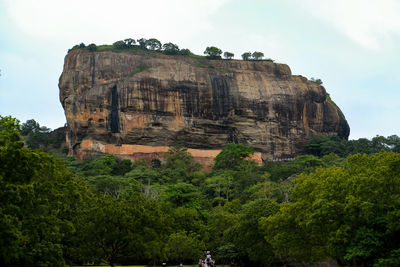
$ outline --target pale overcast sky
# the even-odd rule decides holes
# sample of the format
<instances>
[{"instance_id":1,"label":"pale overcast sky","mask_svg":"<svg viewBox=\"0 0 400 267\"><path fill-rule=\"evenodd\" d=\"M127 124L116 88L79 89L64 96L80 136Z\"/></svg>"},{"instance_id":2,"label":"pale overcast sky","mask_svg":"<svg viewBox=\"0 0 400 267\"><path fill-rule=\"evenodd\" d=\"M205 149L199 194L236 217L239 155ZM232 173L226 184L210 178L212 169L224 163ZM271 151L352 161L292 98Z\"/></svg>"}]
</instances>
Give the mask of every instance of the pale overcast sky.
<instances>
[{"instance_id":1,"label":"pale overcast sky","mask_svg":"<svg viewBox=\"0 0 400 267\"><path fill-rule=\"evenodd\" d=\"M58 98L58 79L62 71L64 57L68 49L81 42L87 43L108 44L130 37L135 39L155 37L164 43L170 41L201 55L206 47L212 45L234 53L237 59L245 51L260 51L277 62L289 64L294 74L322 79L327 90L346 116L351 128L351 139L384 135L400 134L400 0L217 0L154 0L150 1L118 0L111 1L97 0L0 0L0 115L12 115L23 122L32 118L40 123L53 129L62 126L65 122L63 110Z\"/></svg>"}]
</instances>

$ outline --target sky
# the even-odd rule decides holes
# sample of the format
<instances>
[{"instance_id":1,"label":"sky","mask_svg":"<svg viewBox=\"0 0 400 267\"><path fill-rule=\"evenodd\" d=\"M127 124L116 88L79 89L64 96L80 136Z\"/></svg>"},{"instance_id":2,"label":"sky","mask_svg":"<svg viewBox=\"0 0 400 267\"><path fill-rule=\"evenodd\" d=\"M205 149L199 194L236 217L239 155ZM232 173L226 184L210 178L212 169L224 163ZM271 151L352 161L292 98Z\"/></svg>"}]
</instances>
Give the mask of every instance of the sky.
<instances>
[{"instance_id":1,"label":"sky","mask_svg":"<svg viewBox=\"0 0 400 267\"><path fill-rule=\"evenodd\" d=\"M202 55L207 46L216 46L225 51L233 52L238 60L243 52L260 51L277 62L288 64L293 74L322 79L325 88L343 112L351 128L350 139L371 138L377 135L387 136L400 133L400 0L196 0L154 0L150 1L122 0L107 1L99 0L0 0L0 116L10 115L24 122L29 119L34 119L43 125L54 129L65 125L65 116L59 100L58 80L62 72L64 58L69 48L80 43L109 44L127 38L156 38L163 43L170 42L178 44L180 48L188 48L194 53Z\"/></svg>"}]
</instances>

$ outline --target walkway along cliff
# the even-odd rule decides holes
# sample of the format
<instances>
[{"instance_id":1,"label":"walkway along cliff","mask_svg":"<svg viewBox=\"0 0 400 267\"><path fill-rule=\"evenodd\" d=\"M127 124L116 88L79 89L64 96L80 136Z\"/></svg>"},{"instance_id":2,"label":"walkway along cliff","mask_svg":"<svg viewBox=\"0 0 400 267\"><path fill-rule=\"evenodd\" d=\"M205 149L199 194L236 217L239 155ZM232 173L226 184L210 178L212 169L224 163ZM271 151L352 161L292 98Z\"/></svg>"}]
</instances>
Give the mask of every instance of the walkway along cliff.
<instances>
[{"instance_id":1,"label":"walkway along cliff","mask_svg":"<svg viewBox=\"0 0 400 267\"><path fill-rule=\"evenodd\" d=\"M347 139L350 130L347 121L340 110L330 99L323 87L301 76L292 75L288 65L265 61L211 60L186 56L170 56L155 52L138 51L134 53L130 52L102 51L91 52L87 50L74 49L65 56L64 69L59 82L60 98L67 120L67 140L71 153L82 159L88 159L104 153L110 153L120 157L134 160L140 158L162 158L170 145L181 144L188 148L197 161L204 165L212 164L214 158L225 144L232 142L248 145L255 149L258 160L293 157L302 151L307 140L317 134L336 135Z\"/></svg>"}]
</instances>

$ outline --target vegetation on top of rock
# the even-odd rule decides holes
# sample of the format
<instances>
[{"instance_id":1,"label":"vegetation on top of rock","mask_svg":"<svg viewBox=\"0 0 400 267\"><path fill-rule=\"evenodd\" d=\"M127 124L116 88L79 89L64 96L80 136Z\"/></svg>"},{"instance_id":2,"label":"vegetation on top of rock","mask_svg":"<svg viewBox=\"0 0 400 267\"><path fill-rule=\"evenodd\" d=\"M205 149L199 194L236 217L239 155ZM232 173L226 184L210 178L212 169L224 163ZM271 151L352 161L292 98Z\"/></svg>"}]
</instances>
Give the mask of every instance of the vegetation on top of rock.
<instances>
[{"instance_id":1,"label":"vegetation on top of rock","mask_svg":"<svg viewBox=\"0 0 400 267\"><path fill-rule=\"evenodd\" d=\"M220 55L222 54L222 50L216 47L212 46L211 47L207 47L205 51L204 50L204 54L208 55L207 56L207 58L212 59L220 59L221 57Z\"/></svg>"},{"instance_id":2,"label":"vegetation on top of rock","mask_svg":"<svg viewBox=\"0 0 400 267\"><path fill-rule=\"evenodd\" d=\"M311 76L310 81L317 83L318 85L322 85L323 83L321 79L315 79L313 76L312 78Z\"/></svg>"},{"instance_id":3,"label":"vegetation on top of rock","mask_svg":"<svg viewBox=\"0 0 400 267\"><path fill-rule=\"evenodd\" d=\"M221 59L222 50L216 47L212 46L206 48L204 52L207 56L202 56L194 54L188 49L179 49L178 45L170 42L163 44L158 40L154 38L147 39L141 38L136 40L131 38L126 38L128 39L120 40L115 42L111 45L101 45L91 44L87 46L83 43L74 46L67 51L69 52L75 49L85 49L91 51L106 51L104 50L119 51L121 50L134 52L137 51L149 51L160 52L169 55L181 55L193 57L198 58L217 59ZM262 52L247 52L242 55L242 60L261 60L265 61L274 62L271 58L263 59L264 55ZM226 51L223 55L225 59L231 59L235 56L233 53Z\"/></svg>"},{"instance_id":4,"label":"vegetation on top of rock","mask_svg":"<svg viewBox=\"0 0 400 267\"><path fill-rule=\"evenodd\" d=\"M227 59L232 59L234 56L234 54L230 52L224 52L224 58Z\"/></svg>"},{"instance_id":5,"label":"vegetation on top of rock","mask_svg":"<svg viewBox=\"0 0 400 267\"><path fill-rule=\"evenodd\" d=\"M265 56L264 55L262 52L258 52L256 51L252 53L250 52L246 52L241 55L242 59L246 61L250 60L259 61L261 60L266 61L273 62L275 61L269 58L265 59L261 59Z\"/></svg>"}]
</instances>

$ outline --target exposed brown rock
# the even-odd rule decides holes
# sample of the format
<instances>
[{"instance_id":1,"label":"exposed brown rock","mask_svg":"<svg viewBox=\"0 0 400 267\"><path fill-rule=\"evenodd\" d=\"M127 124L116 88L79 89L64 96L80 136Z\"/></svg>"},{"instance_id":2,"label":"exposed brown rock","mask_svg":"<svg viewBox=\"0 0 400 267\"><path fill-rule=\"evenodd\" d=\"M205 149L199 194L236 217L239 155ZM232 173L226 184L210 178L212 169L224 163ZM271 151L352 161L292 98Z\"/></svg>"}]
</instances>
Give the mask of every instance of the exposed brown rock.
<instances>
[{"instance_id":1,"label":"exposed brown rock","mask_svg":"<svg viewBox=\"0 0 400 267\"><path fill-rule=\"evenodd\" d=\"M338 135L347 139L349 132L349 127L340 109L328 100L325 88L300 76L293 76L288 65L262 61L214 60L200 59L183 56L169 56L154 52L138 52L134 53L105 51L93 52L78 49L70 52L65 59L64 70L59 81L60 99L65 110L68 126L68 141L72 152L82 158L87 158L100 153L111 153L122 156L126 145L148 146L153 150L147 157L160 157L159 147L167 147L180 143L191 149L217 151L230 141L249 145L262 154L263 159L291 157L301 152L306 141L315 134ZM111 144L113 149L106 151L99 148Z\"/></svg>"}]
</instances>

